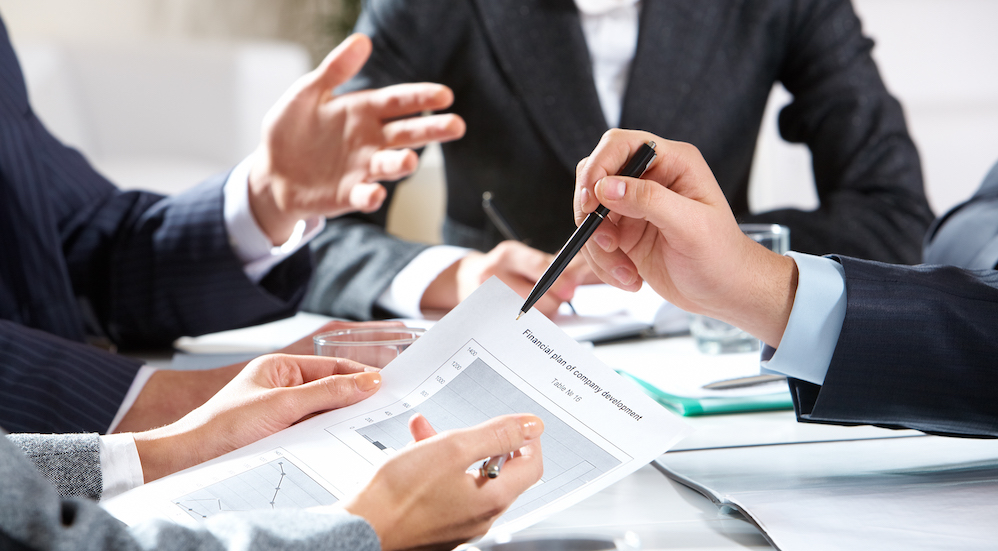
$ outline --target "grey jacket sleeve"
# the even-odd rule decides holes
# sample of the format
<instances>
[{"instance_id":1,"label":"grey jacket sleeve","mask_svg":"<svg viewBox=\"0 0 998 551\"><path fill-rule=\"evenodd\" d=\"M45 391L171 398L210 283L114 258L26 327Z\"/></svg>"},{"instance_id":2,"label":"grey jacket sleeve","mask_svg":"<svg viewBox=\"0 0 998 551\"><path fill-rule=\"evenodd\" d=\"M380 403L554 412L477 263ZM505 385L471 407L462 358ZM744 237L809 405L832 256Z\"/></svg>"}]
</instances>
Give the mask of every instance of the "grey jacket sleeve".
<instances>
[{"instance_id":1,"label":"grey jacket sleeve","mask_svg":"<svg viewBox=\"0 0 998 551\"><path fill-rule=\"evenodd\" d=\"M93 434L40 435L36 434L16 434L8 435L8 439L22 450L41 475L54 485L59 495L65 497L81 497L99 501L103 490L102 474L100 464L100 450L99 435Z\"/></svg>"},{"instance_id":2,"label":"grey jacket sleeve","mask_svg":"<svg viewBox=\"0 0 998 551\"><path fill-rule=\"evenodd\" d=\"M969 269L998 269L998 163L996 163L985 178L981 186L969 200L955 207L934 222L925 236L923 256L924 262L930 264L951 265Z\"/></svg>"},{"instance_id":3,"label":"grey jacket sleeve","mask_svg":"<svg viewBox=\"0 0 998 551\"><path fill-rule=\"evenodd\" d=\"M348 319L367 320L389 317L395 315L378 307L375 302L391 283L393 278L427 246L402 240L387 234L383 228L383 217L362 217L358 216L329 220L325 229L311 244L316 269L309 291L302 306L302 310ZM382 212L387 210L387 203Z\"/></svg>"},{"instance_id":4,"label":"grey jacket sleeve","mask_svg":"<svg viewBox=\"0 0 998 551\"><path fill-rule=\"evenodd\" d=\"M45 443L46 436L32 436L25 438L0 438L0 549L99 551L140 550L245 550L252 551L287 550L378 551L380 547L376 534L363 519L345 514L328 514L291 510L266 511L217 515L192 528L163 521L151 521L130 527L119 521L94 502L86 499L60 497L55 488L45 480L12 441L25 442L41 457L47 456L50 463L56 462L60 456L71 464L90 464L87 451L82 451L83 459L73 457L73 450L86 450L88 441L97 437L85 436L74 442ZM66 453L54 453L60 449Z\"/></svg>"}]
</instances>

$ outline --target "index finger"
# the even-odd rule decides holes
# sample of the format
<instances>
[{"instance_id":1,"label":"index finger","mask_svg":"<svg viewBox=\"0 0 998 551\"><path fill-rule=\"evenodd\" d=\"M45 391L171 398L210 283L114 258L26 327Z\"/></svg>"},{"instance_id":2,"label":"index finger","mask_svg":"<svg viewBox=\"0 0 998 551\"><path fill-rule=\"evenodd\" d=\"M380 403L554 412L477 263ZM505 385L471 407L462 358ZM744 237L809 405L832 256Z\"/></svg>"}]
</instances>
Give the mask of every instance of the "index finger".
<instances>
[{"instance_id":1,"label":"index finger","mask_svg":"<svg viewBox=\"0 0 998 551\"><path fill-rule=\"evenodd\" d=\"M523 447L527 441L538 439L544 431L543 421L537 416L530 414L517 414L497 417L473 427L453 431L450 437L455 440L459 448L464 452L464 456L458 459L460 463L469 464L478 459L511 453Z\"/></svg>"},{"instance_id":2,"label":"index finger","mask_svg":"<svg viewBox=\"0 0 998 551\"><path fill-rule=\"evenodd\" d=\"M444 85L433 83L404 83L378 89L353 92L356 101L362 101L377 112L380 119L392 119L421 113L425 111L434 111L447 108L453 103L454 95L450 88Z\"/></svg>"},{"instance_id":3,"label":"index finger","mask_svg":"<svg viewBox=\"0 0 998 551\"><path fill-rule=\"evenodd\" d=\"M369 367L365 364L348 359L313 355L314 356L289 356L297 365L301 373L304 382L306 383L327 377L332 375L343 374L358 373L366 371Z\"/></svg>"}]
</instances>

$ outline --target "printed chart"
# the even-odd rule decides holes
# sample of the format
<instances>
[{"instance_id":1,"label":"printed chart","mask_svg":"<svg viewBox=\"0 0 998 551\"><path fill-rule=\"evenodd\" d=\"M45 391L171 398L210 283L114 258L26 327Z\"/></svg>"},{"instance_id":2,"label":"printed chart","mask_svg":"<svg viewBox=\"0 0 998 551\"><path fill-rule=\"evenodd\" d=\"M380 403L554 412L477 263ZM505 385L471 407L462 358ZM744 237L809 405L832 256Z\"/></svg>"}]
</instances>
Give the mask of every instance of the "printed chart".
<instances>
[{"instance_id":1,"label":"printed chart","mask_svg":"<svg viewBox=\"0 0 998 551\"><path fill-rule=\"evenodd\" d=\"M412 395L389 408L329 428L330 434L346 425L368 445L368 451L358 450L362 454L378 453L391 455L413 440L406 424L413 413L422 413L438 432L475 425L499 415L515 413L532 413L542 418L546 426L541 441L544 458L544 474L542 480L522 495L504 516L517 517L564 495L607 472L629 458L617 449L617 457L556 416L496 371L493 365L505 370L506 377L517 378L476 341L471 340L425 381ZM349 438L352 448L357 449L358 438Z\"/></svg>"},{"instance_id":2,"label":"printed chart","mask_svg":"<svg viewBox=\"0 0 998 551\"><path fill-rule=\"evenodd\" d=\"M173 503L194 519L203 519L222 512L288 508L303 508L336 503L337 498L324 488L285 456L278 456L262 464L209 485L201 489L175 499Z\"/></svg>"}]
</instances>

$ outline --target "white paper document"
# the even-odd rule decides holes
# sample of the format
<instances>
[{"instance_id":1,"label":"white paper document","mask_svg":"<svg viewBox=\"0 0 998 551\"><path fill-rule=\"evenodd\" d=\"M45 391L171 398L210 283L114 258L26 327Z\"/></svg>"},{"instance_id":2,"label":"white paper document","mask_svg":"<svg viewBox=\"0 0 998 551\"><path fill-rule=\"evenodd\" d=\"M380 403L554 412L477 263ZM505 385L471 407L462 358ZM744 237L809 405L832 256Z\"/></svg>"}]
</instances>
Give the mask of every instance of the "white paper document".
<instances>
[{"instance_id":1,"label":"white paper document","mask_svg":"<svg viewBox=\"0 0 998 551\"><path fill-rule=\"evenodd\" d=\"M505 413L533 413L544 419L545 431L541 439L544 461L544 478L525 492L497 522L493 531L515 531L571 505L617 481L657 457L689 432L685 424L605 365L534 309L516 321L522 299L493 277L383 370L383 387L374 396L358 404L323 414L223 457L133 490L107 502L104 507L129 524L154 516L189 524L224 511L330 505L360 490L383 462L412 441L406 422L413 413L420 412L439 431L471 426Z\"/></svg>"},{"instance_id":2,"label":"white paper document","mask_svg":"<svg viewBox=\"0 0 998 551\"><path fill-rule=\"evenodd\" d=\"M692 398L724 398L760 396L778 393L789 394L787 382L782 380L756 385L723 389L706 389L705 384L760 374L760 355L759 351L724 354L706 354L699 351L693 337L680 337L661 340L655 343L654 356L659 362L641 361L638 355L631 361L621 362L613 367L626 372L652 385L662 391L677 396ZM642 350L635 350L636 355Z\"/></svg>"},{"instance_id":3,"label":"white paper document","mask_svg":"<svg viewBox=\"0 0 998 551\"><path fill-rule=\"evenodd\" d=\"M681 333L689 329L688 314L660 297L646 282L637 292L628 292L605 284L585 285L576 288L571 307L564 303L554 319L557 325L576 340L595 342L637 336L646 332L661 334Z\"/></svg>"},{"instance_id":4,"label":"white paper document","mask_svg":"<svg viewBox=\"0 0 998 551\"><path fill-rule=\"evenodd\" d=\"M996 440L918 436L912 437L801 444L774 445L667 453L655 462L667 475L703 493L715 503L736 509L761 529L773 545L782 551L807 551L859 549L894 550L995 549L998 538L998 503L998 444Z\"/></svg>"}]
</instances>

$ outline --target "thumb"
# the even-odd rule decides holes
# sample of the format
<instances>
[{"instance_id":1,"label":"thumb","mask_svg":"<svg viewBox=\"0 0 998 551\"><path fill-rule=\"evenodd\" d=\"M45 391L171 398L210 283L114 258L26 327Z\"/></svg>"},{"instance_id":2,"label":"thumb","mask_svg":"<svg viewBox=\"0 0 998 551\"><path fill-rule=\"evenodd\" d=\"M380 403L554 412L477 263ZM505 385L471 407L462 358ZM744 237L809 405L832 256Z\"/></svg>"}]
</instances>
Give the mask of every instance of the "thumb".
<instances>
[{"instance_id":1,"label":"thumb","mask_svg":"<svg viewBox=\"0 0 998 551\"><path fill-rule=\"evenodd\" d=\"M323 378L295 387L284 389L294 397L289 402L292 407L299 409L296 413L300 417L317 412L341 408L358 402L372 395L380 388L382 380L380 372L363 372L345 375L335 375Z\"/></svg>"},{"instance_id":2,"label":"thumb","mask_svg":"<svg viewBox=\"0 0 998 551\"><path fill-rule=\"evenodd\" d=\"M314 84L324 89L334 89L348 80L358 72L370 56L372 49L371 40L363 34L355 33L346 39L332 51L326 57L315 71L315 77Z\"/></svg>"}]
</instances>

